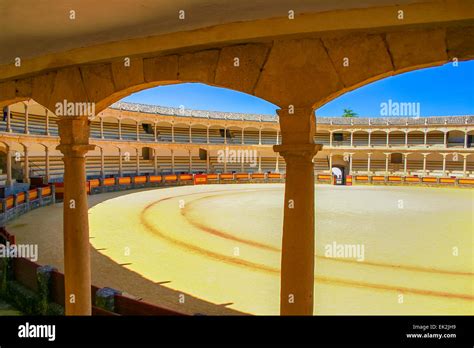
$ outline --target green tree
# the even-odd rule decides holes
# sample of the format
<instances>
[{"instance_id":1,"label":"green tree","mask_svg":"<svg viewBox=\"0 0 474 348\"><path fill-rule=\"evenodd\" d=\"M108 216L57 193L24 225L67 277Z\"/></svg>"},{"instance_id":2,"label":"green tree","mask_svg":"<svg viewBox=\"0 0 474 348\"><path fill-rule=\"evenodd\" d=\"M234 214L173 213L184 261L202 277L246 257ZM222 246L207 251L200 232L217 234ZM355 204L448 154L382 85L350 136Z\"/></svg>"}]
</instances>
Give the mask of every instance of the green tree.
<instances>
[{"instance_id":1,"label":"green tree","mask_svg":"<svg viewBox=\"0 0 474 348\"><path fill-rule=\"evenodd\" d=\"M342 117L357 117L358 114L351 109L349 108L343 110L343 114Z\"/></svg>"}]
</instances>

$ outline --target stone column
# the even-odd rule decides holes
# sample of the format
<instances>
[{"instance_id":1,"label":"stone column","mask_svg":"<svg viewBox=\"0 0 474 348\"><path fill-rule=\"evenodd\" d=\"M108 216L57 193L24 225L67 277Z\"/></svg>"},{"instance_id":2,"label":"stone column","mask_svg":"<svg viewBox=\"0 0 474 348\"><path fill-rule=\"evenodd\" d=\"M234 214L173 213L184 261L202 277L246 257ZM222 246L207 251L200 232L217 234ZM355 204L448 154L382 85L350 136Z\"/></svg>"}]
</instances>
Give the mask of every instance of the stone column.
<instances>
[{"instance_id":1,"label":"stone column","mask_svg":"<svg viewBox=\"0 0 474 348\"><path fill-rule=\"evenodd\" d=\"M192 159L192 150L188 150L189 152L189 173L192 173L192 164L193 166Z\"/></svg>"},{"instance_id":2,"label":"stone column","mask_svg":"<svg viewBox=\"0 0 474 348\"><path fill-rule=\"evenodd\" d=\"M172 122L171 127L171 131L172 143L176 142L175 141L174 136L174 125Z\"/></svg>"},{"instance_id":3,"label":"stone column","mask_svg":"<svg viewBox=\"0 0 474 348\"><path fill-rule=\"evenodd\" d=\"M467 171L467 156L469 156L469 154L463 154L463 176L466 177Z\"/></svg>"},{"instance_id":4,"label":"stone column","mask_svg":"<svg viewBox=\"0 0 474 348\"><path fill-rule=\"evenodd\" d=\"M189 128L189 143L192 143L192 127L190 123Z\"/></svg>"},{"instance_id":5,"label":"stone column","mask_svg":"<svg viewBox=\"0 0 474 348\"><path fill-rule=\"evenodd\" d=\"M64 209L63 213L64 247L65 302L66 315L91 315L91 282L88 207L86 185L86 175L85 156L88 151L94 149L95 145L89 145L90 123L87 117L81 116L60 117L57 122L59 127L60 145L56 148L63 153L64 169Z\"/></svg>"},{"instance_id":6,"label":"stone column","mask_svg":"<svg viewBox=\"0 0 474 348\"><path fill-rule=\"evenodd\" d=\"M242 128L241 135L241 143L242 145L245 144L244 137L244 128Z\"/></svg>"},{"instance_id":7,"label":"stone column","mask_svg":"<svg viewBox=\"0 0 474 348\"><path fill-rule=\"evenodd\" d=\"M119 140L122 140L122 136L121 123L121 119L118 119L118 126L119 136Z\"/></svg>"},{"instance_id":8,"label":"stone column","mask_svg":"<svg viewBox=\"0 0 474 348\"><path fill-rule=\"evenodd\" d=\"M101 160L101 178L104 179L105 177L105 163L104 152L103 148L100 148Z\"/></svg>"},{"instance_id":9,"label":"stone column","mask_svg":"<svg viewBox=\"0 0 474 348\"><path fill-rule=\"evenodd\" d=\"M276 153L276 162L275 169L275 173L279 173L279 157L280 157L279 153Z\"/></svg>"},{"instance_id":10,"label":"stone column","mask_svg":"<svg viewBox=\"0 0 474 348\"><path fill-rule=\"evenodd\" d=\"M224 144L227 144L227 129L225 126L224 131Z\"/></svg>"},{"instance_id":11,"label":"stone column","mask_svg":"<svg viewBox=\"0 0 474 348\"><path fill-rule=\"evenodd\" d=\"M171 149L171 170L174 175L175 172L175 164L174 151L175 150Z\"/></svg>"},{"instance_id":12,"label":"stone column","mask_svg":"<svg viewBox=\"0 0 474 348\"><path fill-rule=\"evenodd\" d=\"M8 132L12 132L11 125L11 111L10 106L7 106L7 114L6 127L6 131Z\"/></svg>"},{"instance_id":13,"label":"stone column","mask_svg":"<svg viewBox=\"0 0 474 348\"><path fill-rule=\"evenodd\" d=\"M24 130L24 134L29 134L29 113L28 104L27 101L24 105L25 111L25 121Z\"/></svg>"},{"instance_id":14,"label":"stone column","mask_svg":"<svg viewBox=\"0 0 474 348\"><path fill-rule=\"evenodd\" d=\"M136 121L136 140L139 141L140 141L139 133L139 129L140 123L139 121Z\"/></svg>"},{"instance_id":15,"label":"stone column","mask_svg":"<svg viewBox=\"0 0 474 348\"><path fill-rule=\"evenodd\" d=\"M371 131L369 131L368 134L368 147L371 147Z\"/></svg>"},{"instance_id":16,"label":"stone column","mask_svg":"<svg viewBox=\"0 0 474 348\"><path fill-rule=\"evenodd\" d=\"M389 159L390 153L384 153L386 157L385 162L385 171L387 175L388 173L389 163Z\"/></svg>"},{"instance_id":17,"label":"stone column","mask_svg":"<svg viewBox=\"0 0 474 348\"><path fill-rule=\"evenodd\" d=\"M442 132L444 133L444 147L447 148L448 146L447 142L448 138L448 132L446 131Z\"/></svg>"},{"instance_id":18,"label":"stone column","mask_svg":"<svg viewBox=\"0 0 474 348\"><path fill-rule=\"evenodd\" d=\"M101 139L104 139L104 134L103 123L103 119L104 118L100 117L100 135Z\"/></svg>"},{"instance_id":19,"label":"stone column","mask_svg":"<svg viewBox=\"0 0 474 348\"><path fill-rule=\"evenodd\" d=\"M425 128L424 135L424 145L426 148L427 144L427 131Z\"/></svg>"},{"instance_id":20,"label":"stone column","mask_svg":"<svg viewBox=\"0 0 474 348\"><path fill-rule=\"evenodd\" d=\"M154 174L157 175L158 175L158 162L157 149L155 148L153 149L154 159Z\"/></svg>"},{"instance_id":21,"label":"stone column","mask_svg":"<svg viewBox=\"0 0 474 348\"><path fill-rule=\"evenodd\" d=\"M140 175L140 157L139 150L140 149L136 148L136 174L137 176Z\"/></svg>"},{"instance_id":22,"label":"stone column","mask_svg":"<svg viewBox=\"0 0 474 348\"><path fill-rule=\"evenodd\" d=\"M122 150L121 148L117 149L119 150L119 170L118 174L120 178L121 177L123 173L122 156Z\"/></svg>"},{"instance_id":23,"label":"stone column","mask_svg":"<svg viewBox=\"0 0 474 348\"><path fill-rule=\"evenodd\" d=\"M367 172L370 173L371 171L371 157L372 153L367 153L368 157L367 168Z\"/></svg>"},{"instance_id":24,"label":"stone column","mask_svg":"<svg viewBox=\"0 0 474 348\"><path fill-rule=\"evenodd\" d=\"M407 158L409 154L410 153L405 153L403 154L404 158L404 175L407 175Z\"/></svg>"},{"instance_id":25,"label":"stone column","mask_svg":"<svg viewBox=\"0 0 474 348\"><path fill-rule=\"evenodd\" d=\"M423 175L426 175L426 171L427 157L430 154L426 153L421 154L423 155Z\"/></svg>"},{"instance_id":26,"label":"stone column","mask_svg":"<svg viewBox=\"0 0 474 348\"><path fill-rule=\"evenodd\" d=\"M207 126L206 133L206 139L208 141L206 141L208 145L210 143L209 132L209 128L211 127Z\"/></svg>"},{"instance_id":27,"label":"stone column","mask_svg":"<svg viewBox=\"0 0 474 348\"><path fill-rule=\"evenodd\" d=\"M329 146L332 147L333 143L333 131L330 131L329 134Z\"/></svg>"},{"instance_id":28,"label":"stone column","mask_svg":"<svg viewBox=\"0 0 474 348\"><path fill-rule=\"evenodd\" d=\"M443 167L442 168L443 176L446 176L446 156L449 154L445 153L440 154L443 156L443 165L442 163Z\"/></svg>"},{"instance_id":29,"label":"stone column","mask_svg":"<svg viewBox=\"0 0 474 348\"><path fill-rule=\"evenodd\" d=\"M47 147L45 147L45 177L46 183L48 183L50 178L50 173L49 148Z\"/></svg>"},{"instance_id":30,"label":"stone column","mask_svg":"<svg viewBox=\"0 0 474 348\"><path fill-rule=\"evenodd\" d=\"M209 152L210 152L208 148L206 151L206 172L209 173L210 169L210 156Z\"/></svg>"},{"instance_id":31,"label":"stone column","mask_svg":"<svg viewBox=\"0 0 474 348\"><path fill-rule=\"evenodd\" d=\"M286 162L286 173L282 246L280 310L281 315L313 315L314 268L315 252L314 190L314 168L312 160L318 151L323 147L319 144L314 144L315 126L315 118L313 108L294 109L291 114L286 110L278 110L282 136L282 144L274 146L274 150L282 155Z\"/></svg>"},{"instance_id":32,"label":"stone column","mask_svg":"<svg viewBox=\"0 0 474 348\"><path fill-rule=\"evenodd\" d=\"M353 131L351 131L350 134L350 146L353 147Z\"/></svg>"},{"instance_id":33,"label":"stone column","mask_svg":"<svg viewBox=\"0 0 474 348\"><path fill-rule=\"evenodd\" d=\"M261 164L261 152L259 152L258 155L258 172L260 173L262 172L261 167L262 169Z\"/></svg>"},{"instance_id":34,"label":"stone column","mask_svg":"<svg viewBox=\"0 0 474 348\"><path fill-rule=\"evenodd\" d=\"M7 187L11 187L13 183L12 174L12 156L10 148L11 147L7 145L6 148L6 185Z\"/></svg>"},{"instance_id":35,"label":"stone column","mask_svg":"<svg viewBox=\"0 0 474 348\"><path fill-rule=\"evenodd\" d=\"M464 143L464 148L467 148L468 138L468 131L465 132Z\"/></svg>"},{"instance_id":36,"label":"stone column","mask_svg":"<svg viewBox=\"0 0 474 348\"><path fill-rule=\"evenodd\" d=\"M329 155L329 172L332 176L332 159L333 155L331 152Z\"/></svg>"},{"instance_id":37,"label":"stone column","mask_svg":"<svg viewBox=\"0 0 474 348\"><path fill-rule=\"evenodd\" d=\"M349 156L349 175L352 175L352 171L353 157L353 153L350 153Z\"/></svg>"},{"instance_id":38,"label":"stone column","mask_svg":"<svg viewBox=\"0 0 474 348\"><path fill-rule=\"evenodd\" d=\"M25 145L24 147L24 164L23 181L24 183L28 183L30 182L29 173L29 156L28 149Z\"/></svg>"},{"instance_id":39,"label":"stone column","mask_svg":"<svg viewBox=\"0 0 474 348\"><path fill-rule=\"evenodd\" d=\"M46 121L45 128L45 135L49 136L50 135L49 128L49 110L45 108Z\"/></svg>"},{"instance_id":40,"label":"stone column","mask_svg":"<svg viewBox=\"0 0 474 348\"><path fill-rule=\"evenodd\" d=\"M405 147L408 147L408 132L406 129L405 134Z\"/></svg>"},{"instance_id":41,"label":"stone column","mask_svg":"<svg viewBox=\"0 0 474 348\"><path fill-rule=\"evenodd\" d=\"M263 129L259 128L259 143L257 144L262 145L262 130Z\"/></svg>"},{"instance_id":42,"label":"stone column","mask_svg":"<svg viewBox=\"0 0 474 348\"><path fill-rule=\"evenodd\" d=\"M276 145L280 144L279 143L279 132L277 129L276 138Z\"/></svg>"},{"instance_id":43,"label":"stone column","mask_svg":"<svg viewBox=\"0 0 474 348\"><path fill-rule=\"evenodd\" d=\"M386 134L386 147L389 147L389 132L387 129Z\"/></svg>"}]
</instances>

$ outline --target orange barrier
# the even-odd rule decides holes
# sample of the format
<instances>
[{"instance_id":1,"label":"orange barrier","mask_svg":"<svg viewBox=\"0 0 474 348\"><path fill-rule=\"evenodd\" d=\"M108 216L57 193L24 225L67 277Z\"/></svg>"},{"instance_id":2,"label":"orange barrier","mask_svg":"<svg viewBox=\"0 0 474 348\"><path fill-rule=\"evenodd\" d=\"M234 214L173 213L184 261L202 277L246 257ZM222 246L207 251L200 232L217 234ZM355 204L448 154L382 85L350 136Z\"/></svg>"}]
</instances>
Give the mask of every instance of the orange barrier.
<instances>
[{"instance_id":1,"label":"orange barrier","mask_svg":"<svg viewBox=\"0 0 474 348\"><path fill-rule=\"evenodd\" d=\"M118 184L121 185L126 185L131 184L131 177L120 177L118 181Z\"/></svg>"},{"instance_id":2,"label":"orange barrier","mask_svg":"<svg viewBox=\"0 0 474 348\"><path fill-rule=\"evenodd\" d=\"M207 180L218 180L219 178L218 174L207 174Z\"/></svg>"},{"instance_id":3,"label":"orange barrier","mask_svg":"<svg viewBox=\"0 0 474 348\"><path fill-rule=\"evenodd\" d=\"M402 177L398 176L389 176L388 179L389 182L400 182L402 181Z\"/></svg>"},{"instance_id":4,"label":"orange barrier","mask_svg":"<svg viewBox=\"0 0 474 348\"><path fill-rule=\"evenodd\" d=\"M163 181L162 180L162 176L160 175L152 175L149 177L149 181L154 183L159 182Z\"/></svg>"},{"instance_id":5,"label":"orange barrier","mask_svg":"<svg viewBox=\"0 0 474 348\"><path fill-rule=\"evenodd\" d=\"M51 187L49 186L45 187L43 187L42 192L42 197L48 196L51 195Z\"/></svg>"},{"instance_id":6,"label":"orange barrier","mask_svg":"<svg viewBox=\"0 0 474 348\"><path fill-rule=\"evenodd\" d=\"M385 177L383 176L372 176L371 179L372 181L379 182L383 182L385 181Z\"/></svg>"},{"instance_id":7,"label":"orange barrier","mask_svg":"<svg viewBox=\"0 0 474 348\"><path fill-rule=\"evenodd\" d=\"M318 174L317 176L317 180L320 181L331 181L333 179L332 175L322 174Z\"/></svg>"},{"instance_id":8,"label":"orange barrier","mask_svg":"<svg viewBox=\"0 0 474 348\"><path fill-rule=\"evenodd\" d=\"M169 174L171 175L165 175L164 179L166 183L167 182L173 182L178 180L178 176L173 174Z\"/></svg>"},{"instance_id":9,"label":"orange barrier","mask_svg":"<svg viewBox=\"0 0 474 348\"><path fill-rule=\"evenodd\" d=\"M369 177L367 176L357 176L355 177L356 181L367 181L367 182L369 181Z\"/></svg>"},{"instance_id":10,"label":"orange barrier","mask_svg":"<svg viewBox=\"0 0 474 348\"><path fill-rule=\"evenodd\" d=\"M439 181L439 183L444 183L453 184L457 181L456 180L455 178L440 178Z\"/></svg>"},{"instance_id":11,"label":"orange barrier","mask_svg":"<svg viewBox=\"0 0 474 348\"><path fill-rule=\"evenodd\" d=\"M437 182L437 178L433 177L423 177L422 180L422 182L428 182L430 183L435 182L435 183Z\"/></svg>"},{"instance_id":12,"label":"orange barrier","mask_svg":"<svg viewBox=\"0 0 474 348\"><path fill-rule=\"evenodd\" d=\"M279 173L268 173L267 176L268 179L281 179L281 174Z\"/></svg>"},{"instance_id":13,"label":"orange barrier","mask_svg":"<svg viewBox=\"0 0 474 348\"><path fill-rule=\"evenodd\" d=\"M352 186L352 175L348 175L347 177L346 175L346 185L348 186Z\"/></svg>"},{"instance_id":14,"label":"orange barrier","mask_svg":"<svg viewBox=\"0 0 474 348\"><path fill-rule=\"evenodd\" d=\"M33 189L28 191L29 195L29 200L32 201L37 199L38 197L38 193L37 189Z\"/></svg>"},{"instance_id":15,"label":"orange barrier","mask_svg":"<svg viewBox=\"0 0 474 348\"><path fill-rule=\"evenodd\" d=\"M207 184L207 175L205 174L197 174L195 175L194 176L194 184L196 185Z\"/></svg>"},{"instance_id":16,"label":"orange barrier","mask_svg":"<svg viewBox=\"0 0 474 348\"><path fill-rule=\"evenodd\" d=\"M235 175L235 179L240 180L248 180L249 178L249 173L236 173Z\"/></svg>"},{"instance_id":17,"label":"orange barrier","mask_svg":"<svg viewBox=\"0 0 474 348\"><path fill-rule=\"evenodd\" d=\"M234 174L230 173L224 173L220 174L220 179L223 180L233 180L234 178Z\"/></svg>"},{"instance_id":18,"label":"orange barrier","mask_svg":"<svg viewBox=\"0 0 474 348\"><path fill-rule=\"evenodd\" d=\"M418 183L420 182L420 178L415 176L409 176L405 177L405 182L414 182Z\"/></svg>"},{"instance_id":19,"label":"orange barrier","mask_svg":"<svg viewBox=\"0 0 474 348\"><path fill-rule=\"evenodd\" d=\"M91 179L93 180L89 180L89 187L91 188L100 186L100 180L98 179Z\"/></svg>"},{"instance_id":20,"label":"orange barrier","mask_svg":"<svg viewBox=\"0 0 474 348\"><path fill-rule=\"evenodd\" d=\"M265 174L263 173L252 173L251 176L252 179L263 179L265 178Z\"/></svg>"},{"instance_id":21,"label":"orange barrier","mask_svg":"<svg viewBox=\"0 0 474 348\"><path fill-rule=\"evenodd\" d=\"M459 184L463 184L474 185L474 178L472 179L466 178L468 179L459 179L458 182Z\"/></svg>"},{"instance_id":22,"label":"orange barrier","mask_svg":"<svg viewBox=\"0 0 474 348\"><path fill-rule=\"evenodd\" d=\"M180 174L179 176L179 180L182 181L186 181L193 180L193 175L191 174Z\"/></svg>"},{"instance_id":23,"label":"orange barrier","mask_svg":"<svg viewBox=\"0 0 474 348\"><path fill-rule=\"evenodd\" d=\"M134 183L138 184L139 183L146 183L147 181L147 177L145 176L137 176L135 177L134 178Z\"/></svg>"},{"instance_id":24,"label":"orange barrier","mask_svg":"<svg viewBox=\"0 0 474 348\"><path fill-rule=\"evenodd\" d=\"M6 200L6 205L7 209L9 209L13 207L14 203L14 197L12 196L8 196Z\"/></svg>"},{"instance_id":25,"label":"orange barrier","mask_svg":"<svg viewBox=\"0 0 474 348\"><path fill-rule=\"evenodd\" d=\"M115 178L105 178L103 181L103 186L111 186L115 185L115 181L116 182Z\"/></svg>"},{"instance_id":26,"label":"orange barrier","mask_svg":"<svg viewBox=\"0 0 474 348\"><path fill-rule=\"evenodd\" d=\"M25 202L25 193L23 192L19 193L17 195L17 204L21 204L21 203Z\"/></svg>"}]
</instances>

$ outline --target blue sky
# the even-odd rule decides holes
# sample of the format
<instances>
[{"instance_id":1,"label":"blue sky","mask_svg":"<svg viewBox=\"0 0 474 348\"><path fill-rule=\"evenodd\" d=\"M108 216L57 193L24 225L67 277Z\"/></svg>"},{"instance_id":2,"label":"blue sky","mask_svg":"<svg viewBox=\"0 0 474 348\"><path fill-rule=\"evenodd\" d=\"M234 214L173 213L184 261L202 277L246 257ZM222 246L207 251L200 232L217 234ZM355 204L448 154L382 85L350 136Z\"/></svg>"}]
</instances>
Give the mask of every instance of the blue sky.
<instances>
[{"instance_id":1,"label":"blue sky","mask_svg":"<svg viewBox=\"0 0 474 348\"><path fill-rule=\"evenodd\" d=\"M347 93L319 108L315 113L319 116L340 116L345 108L351 108L360 116L380 116L380 104L388 101L408 103L406 102L420 103L420 116L455 115L474 115L474 61L469 62L460 62L456 68L451 63L440 67L429 68L406 73L381 80ZM274 114L276 106L256 97L226 89L199 84L182 84L178 85L163 86L142 91L126 97L124 101L149 104L178 107L182 105L186 108L206 110L250 113L265 114Z\"/></svg>"}]
</instances>

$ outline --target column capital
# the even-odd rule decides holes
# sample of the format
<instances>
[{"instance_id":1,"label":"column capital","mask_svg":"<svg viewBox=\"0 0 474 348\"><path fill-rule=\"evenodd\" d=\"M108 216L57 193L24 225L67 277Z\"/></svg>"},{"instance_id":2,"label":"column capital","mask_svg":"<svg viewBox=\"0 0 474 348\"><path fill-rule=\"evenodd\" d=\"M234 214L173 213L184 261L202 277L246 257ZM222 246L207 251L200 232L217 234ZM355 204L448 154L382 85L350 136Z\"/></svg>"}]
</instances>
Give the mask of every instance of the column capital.
<instances>
[{"instance_id":1,"label":"column capital","mask_svg":"<svg viewBox=\"0 0 474 348\"><path fill-rule=\"evenodd\" d=\"M82 157L90 150L94 150L95 145L89 145L90 120L85 116L72 116L70 117L59 117L57 121L58 125L60 139L60 143L56 148L64 154L64 156L77 157Z\"/></svg>"},{"instance_id":2,"label":"column capital","mask_svg":"<svg viewBox=\"0 0 474 348\"><path fill-rule=\"evenodd\" d=\"M316 153L322 149L322 144L284 144L282 145L277 145L273 146L273 150L278 153L288 161L295 158L299 158L307 160L311 160L316 154Z\"/></svg>"}]
</instances>

